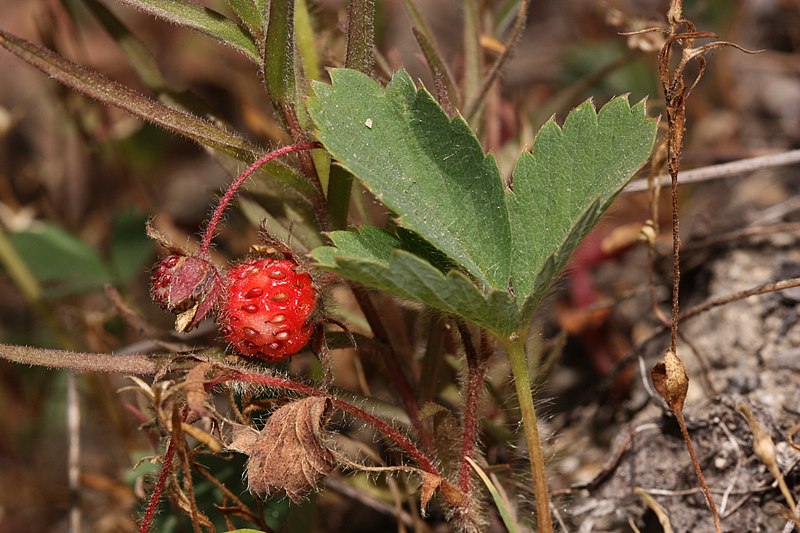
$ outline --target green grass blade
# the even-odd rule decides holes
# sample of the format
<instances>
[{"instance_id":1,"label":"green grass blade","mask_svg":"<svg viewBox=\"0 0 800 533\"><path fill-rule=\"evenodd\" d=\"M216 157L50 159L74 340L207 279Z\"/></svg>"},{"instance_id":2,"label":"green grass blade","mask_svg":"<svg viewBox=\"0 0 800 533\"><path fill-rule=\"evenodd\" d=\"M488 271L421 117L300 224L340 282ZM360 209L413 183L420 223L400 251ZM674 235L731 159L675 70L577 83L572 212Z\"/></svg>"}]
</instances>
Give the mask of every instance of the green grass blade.
<instances>
[{"instance_id":1,"label":"green grass blade","mask_svg":"<svg viewBox=\"0 0 800 533\"><path fill-rule=\"evenodd\" d=\"M470 465L480 478L490 493L497 509L504 524L509 533L520 533L520 529L514 517L513 511L510 507L509 502L501 494L498 489L486 474L475 461L468 457L466 459Z\"/></svg>"},{"instance_id":2,"label":"green grass blade","mask_svg":"<svg viewBox=\"0 0 800 533\"><path fill-rule=\"evenodd\" d=\"M302 60L305 77L307 81L323 79L318 58L311 16L309 12L306 0L296 0L295 13L295 25L296 43L298 51Z\"/></svg>"}]
</instances>

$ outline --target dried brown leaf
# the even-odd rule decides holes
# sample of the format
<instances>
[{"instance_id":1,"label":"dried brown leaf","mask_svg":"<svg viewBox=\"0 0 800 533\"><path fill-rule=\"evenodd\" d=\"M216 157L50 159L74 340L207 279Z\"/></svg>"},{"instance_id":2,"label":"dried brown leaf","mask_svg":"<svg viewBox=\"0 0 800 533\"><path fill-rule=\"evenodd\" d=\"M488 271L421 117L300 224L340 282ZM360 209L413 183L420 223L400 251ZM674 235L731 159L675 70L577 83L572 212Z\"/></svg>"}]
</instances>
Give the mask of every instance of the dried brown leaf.
<instances>
[{"instance_id":1,"label":"dried brown leaf","mask_svg":"<svg viewBox=\"0 0 800 533\"><path fill-rule=\"evenodd\" d=\"M438 476L421 470L422 480L420 502L420 510L422 515L425 516L425 510L436 491L438 490L444 480L441 476Z\"/></svg>"},{"instance_id":2,"label":"dried brown leaf","mask_svg":"<svg viewBox=\"0 0 800 533\"><path fill-rule=\"evenodd\" d=\"M237 424L234 423L229 437L229 441L226 446L227 449L248 455L252 452L253 448L259 437L259 432L247 425Z\"/></svg>"},{"instance_id":3,"label":"dried brown leaf","mask_svg":"<svg viewBox=\"0 0 800 533\"><path fill-rule=\"evenodd\" d=\"M188 371L184 381L184 385L186 390L187 402L188 407L193 411L197 413L200 417L204 417L208 415L208 411L205 406L205 402L207 395L205 389L206 372L213 366L209 363L199 363Z\"/></svg>"},{"instance_id":4,"label":"dried brown leaf","mask_svg":"<svg viewBox=\"0 0 800 533\"><path fill-rule=\"evenodd\" d=\"M651 374L654 386L656 390L664 399L673 411L677 413L682 413L686 396L688 390L689 380L682 362L680 359L673 351L670 350L665 353L664 362L657 363L653 369Z\"/></svg>"},{"instance_id":5,"label":"dried brown leaf","mask_svg":"<svg viewBox=\"0 0 800 533\"><path fill-rule=\"evenodd\" d=\"M324 426L330 415L332 404L328 398L312 397L290 403L275 411L250 447L250 458L247 465L249 488L254 493L270 494L283 490L293 502L301 501L305 495L316 487L322 479L336 467L336 461L333 454L325 444Z\"/></svg>"},{"instance_id":6,"label":"dried brown leaf","mask_svg":"<svg viewBox=\"0 0 800 533\"><path fill-rule=\"evenodd\" d=\"M440 487L439 492L441 496L447 504L455 508L463 508L467 503L467 496L457 487L445 479L444 479Z\"/></svg>"}]
</instances>

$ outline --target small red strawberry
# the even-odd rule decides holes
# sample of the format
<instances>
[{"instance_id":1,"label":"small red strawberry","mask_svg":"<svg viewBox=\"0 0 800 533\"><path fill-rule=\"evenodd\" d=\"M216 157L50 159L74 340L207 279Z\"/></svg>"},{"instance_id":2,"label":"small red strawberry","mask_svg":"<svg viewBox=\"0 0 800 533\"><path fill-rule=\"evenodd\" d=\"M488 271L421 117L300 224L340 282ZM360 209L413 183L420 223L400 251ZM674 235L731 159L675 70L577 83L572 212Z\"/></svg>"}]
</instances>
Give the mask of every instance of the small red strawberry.
<instances>
[{"instance_id":1,"label":"small red strawberry","mask_svg":"<svg viewBox=\"0 0 800 533\"><path fill-rule=\"evenodd\" d=\"M260 258L246 261L231 268L227 275L220 311L221 332L239 353L260 358L273 363L283 361L304 347L312 336L313 326L308 320L316 305L316 289L310 276L304 272L298 272L300 266L292 259Z\"/></svg>"},{"instance_id":2,"label":"small red strawberry","mask_svg":"<svg viewBox=\"0 0 800 533\"><path fill-rule=\"evenodd\" d=\"M319 147L317 142L307 142L282 147L264 155L251 165L236 178L221 198L206 226L198 252L192 254L174 245L148 222L146 227L148 235L172 253L155 266L151 280L151 295L160 306L177 314L175 329L181 332L195 328L204 317L215 314L223 289L222 274L209 258L214 234L227 206L245 181L263 165L280 156ZM285 274L283 278L269 279L276 287L282 283L283 289L272 290L271 285L264 281L262 290L269 293L270 302L246 302L235 308L236 290L230 293L222 319L225 335L240 352L265 358L281 360L298 351L308 341L312 328L305 323L315 304L315 292L308 274L299 274L291 267L298 267L295 261L287 259L278 261L275 267ZM237 267L239 274L228 279L231 285L241 286L248 265L255 264L265 266L267 260L245 262ZM257 317L245 317L242 305L248 310L257 308L272 312L267 322L258 323ZM275 251L287 257L293 257L289 247L271 238L266 243L276 242ZM249 283L261 283L260 277L256 276ZM285 297L289 302L279 301Z\"/></svg>"}]
</instances>

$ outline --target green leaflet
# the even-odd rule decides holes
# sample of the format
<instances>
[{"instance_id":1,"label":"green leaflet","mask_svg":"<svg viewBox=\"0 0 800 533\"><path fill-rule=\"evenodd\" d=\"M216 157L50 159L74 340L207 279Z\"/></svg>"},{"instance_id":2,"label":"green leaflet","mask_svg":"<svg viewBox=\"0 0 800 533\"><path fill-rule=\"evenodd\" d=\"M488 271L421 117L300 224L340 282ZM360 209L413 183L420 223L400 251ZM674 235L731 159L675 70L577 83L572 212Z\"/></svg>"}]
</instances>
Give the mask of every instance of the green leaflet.
<instances>
[{"instance_id":1,"label":"green leaflet","mask_svg":"<svg viewBox=\"0 0 800 533\"><path fill-rule=\"evenodd\" d=\"M609 102L598 114L591 102L585 102L571 112L562 129L552 120L544 125L537 136L531 153L523 153L518 160L513 176L513 190L505 193L512 230L513 265L512 270L513 286L518 295L530 296L534 291L534 285L549 257L553 255L558 266L552 274L557 275L587 232L594 225L613 199L648 157L654 140L656 122L644 114L644 101L631 108L626 98L618 97ZM582 218L590 210L595 214L587 221ZM591 210L597 201L601 209Z\"/></svg>"},{"instance_id":2,"label":"green leaflet","mask_svg":"<svg viewBox=\"0 0 800 533\"><path fill-rule=\"evenodd\" d=\"M419 301L444 312L460 316L499 335L508 335L514 331L519 321L516 303L506 291L495 291L485 294L466 276L457 270L452 270L446 275L424 260L400 248L401 242L393 236L377 228L364 227L358 232L337 231L329 234L335 246L319 247L312 252L313 257L321 267L335 271L345 277L356 280L370 287L388 291L407 299Z\"/></svg>"},{"instance_id":3,"label":"green leaflet","mask_svg":"<svg viewBox=\"0 0 800 533\"><path fill-rule=\"evenodd\" d=\"M417 89L405 71L399 71L384 91L367 76L352 70L338 69L331 72L333 86L318 83L314 85L316 96L309 99L309 112L317 127L317 136L334 157L399 217L398 224L418 234L460 265L487 289L507 289L510 271L510 228L504 204L502 183L494 159L485 156L473 133L461 118L450 119L426 91Z\"/></svg>"}]
</instances>

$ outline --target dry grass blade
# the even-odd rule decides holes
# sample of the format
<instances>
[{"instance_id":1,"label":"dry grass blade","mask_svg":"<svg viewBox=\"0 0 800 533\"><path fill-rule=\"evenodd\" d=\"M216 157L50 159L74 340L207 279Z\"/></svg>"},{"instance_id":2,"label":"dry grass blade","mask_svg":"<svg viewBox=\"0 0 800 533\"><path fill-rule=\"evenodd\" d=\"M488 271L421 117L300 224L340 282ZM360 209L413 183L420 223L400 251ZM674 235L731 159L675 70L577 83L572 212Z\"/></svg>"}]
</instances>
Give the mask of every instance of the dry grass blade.
<instances>
[{"instance_id":1,"label":"dry grass blade","mask_svg":"<svg viewBox=\"0 0 800 533\"><path fill-rule=\"evenodd\" d=\"M683 171L680 176L680 185L724 178L768 168L792 165L800 163L800 149L760 156L704 167ZM630 183L622 193L631 193L642 192L648 189L648 184L646 180L638 180ZM659 185L665 185L671 177L667 174L662 174L655 177Z\"/></svg>"},{"instance_id":2,"label":"dry grass blade","mask_svg":"<svg viewBox=\"0 0 800 533\"><path fill-rule=\"evenodd\" d=\"M664 510L656 501L653 497L642 489L638 487L633 490L656 515L662 527L664 533L672 533L673 531L669 518Z\"/></svg>"}]
</instances>

